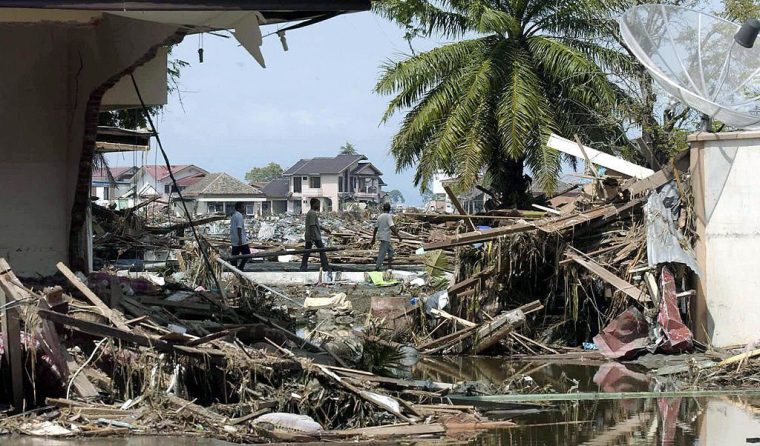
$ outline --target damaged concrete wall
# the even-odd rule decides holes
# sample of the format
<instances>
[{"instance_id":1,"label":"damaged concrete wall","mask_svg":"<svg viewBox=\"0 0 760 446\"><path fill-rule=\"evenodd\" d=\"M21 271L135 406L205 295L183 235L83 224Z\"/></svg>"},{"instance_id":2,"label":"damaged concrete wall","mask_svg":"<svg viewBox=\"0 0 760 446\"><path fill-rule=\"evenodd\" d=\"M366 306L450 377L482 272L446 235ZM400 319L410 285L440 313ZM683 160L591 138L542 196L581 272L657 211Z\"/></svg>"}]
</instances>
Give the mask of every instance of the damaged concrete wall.
<instances>
[{"instance_id":1,"label":"damaged concrete wall","mask_svg":"<svg viewBox=\"0 0 760 446\"><path fill-rule=\"evenodd\" d=\"M733 132L716 134L709 133L693 135L689 138L692 144L692 173L695 184L695 200L700 240L697 246L697 257L706 275L698 288L697 316L713 345L720 347L757 341L760 337L756 328L760 325L760 301L756 298L760 285L760 193L760 132Z\"/></svg>"},{"instance_id":2,"label":"damaged concrete wall","mask_svg":"<svg viewBox=\"0 0 760 446\"><path fill-rule=\"evenodd\" d=\"M116 17L107 17L93 23L0 23L0 38L4 43L3 62L0 66L0 148L0 200L3 210L0 220L0 255L13 263L18 275L54 274L56 261L69 261L70 230L80 170L90 159L81 157L88 147L94 145L97 114L103 93L156 46L176 36L177 28ZM81 194L89 194L89 183Z\"/></svg>"}]
</instances>

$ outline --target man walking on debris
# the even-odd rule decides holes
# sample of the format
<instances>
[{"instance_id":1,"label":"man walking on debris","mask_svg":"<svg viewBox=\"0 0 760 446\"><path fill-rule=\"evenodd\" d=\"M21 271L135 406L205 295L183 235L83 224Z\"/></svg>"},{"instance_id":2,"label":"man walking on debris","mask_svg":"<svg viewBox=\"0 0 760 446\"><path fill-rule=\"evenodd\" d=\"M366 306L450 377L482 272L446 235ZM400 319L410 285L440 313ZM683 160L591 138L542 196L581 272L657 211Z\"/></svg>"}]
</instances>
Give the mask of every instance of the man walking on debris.
<instances>
[{"instance_id":1,"label":"man walking on debris","mask_svg":"<svg viewBox=\"0 0 760 446\"><path fill-rule=\"evenodd\" d=\"M376 265L378 272L382 268L384 260L387 254L388 260L388 269L392 269L392 263L395 253L391 241L391 233L397 237L400 243L402 239L401 236L393 221L392 215L390 214L391 206L389 203L384 203L382 207L383 213L378 216L370 245L374 245L376 237L380 241L380 245Z\"/></svg>"},{"instance_id":2,"label":"man walking on debris","mask_svg":"<svg viewBox=\"0 0 760 446\"><path fill-rule=\"evenodd\" d=\"M330 234L329 230L321 226L319 220L320 200L313 197L310 201L310 210L307 212L305 220L305 250L311 250L313 245L322 250L325 246L321 237L321 229ZM323 251L319 251L321 266L324 271L329 271L330 268L326 253ZM311 253L307 251L303 255L300 271L307 271L308 259Z\"/></svg>"},{"instance_id":3,"label":"man walking on debris","mask_svg":"<svg viewBox=\"0 0 760 446\"><path fill-rule=\"evenodd\" d=\"M232 249L232 256L248 254L251 254L250 248L248 244L247 236L244 224L244 215L243 217L244 205L242 202L238 202L234 206L235 210L232 214L230 220L230 238ZM233 259L231 263L242 271L248 260L246 257L238 261Z\"/></svg>"}]
</instances>

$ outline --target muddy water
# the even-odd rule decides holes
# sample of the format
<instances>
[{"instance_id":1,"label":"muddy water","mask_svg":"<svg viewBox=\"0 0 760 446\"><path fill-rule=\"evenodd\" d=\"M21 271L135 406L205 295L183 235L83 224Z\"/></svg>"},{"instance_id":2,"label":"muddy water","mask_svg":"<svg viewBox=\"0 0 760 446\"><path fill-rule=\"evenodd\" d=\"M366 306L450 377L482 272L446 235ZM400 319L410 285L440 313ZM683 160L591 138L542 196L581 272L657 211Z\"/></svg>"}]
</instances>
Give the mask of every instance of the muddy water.
<instances>
[{"instance_id":1,"label":"muddy water","mask_svg":"<svg viewBox=\"0 0 760 446\"><path fill-rule=\"evenodd\" d=\"M523 427L490 431L479 436L474 444L483 445L700 445L743 445L760 442L760 398L748 399L737 397L715 398L661 398L609 401L583 401L551 404L538 410L529 410L522 414L513 410L488 412L491 418L509 418ZM439 358L421 360L410 372L415 378L454 383L478 381L491 383L506 391L520 389L524 392L637 392L653 390L662 384L651 380L642 368L614 363L597 364L536 362L532 363L511 362L495 358Z\"/></svg>"},{"instance_id":2,"label":"muddy water","mask_svg":"<svg viewBox=\"0 0 760 446\"><path fill-rule=\"evenodd\" d=\"M522 411L495 409L486 414L493 419L512 419L521 427L484 432L467 443L478 445L588 445L592 446L613 445L741 445L760 443L760 398L727 397L716 398L661 398L609 401L580 401L545 405ZM496 358L460 358L432 359L426 358L399 375L452 383L468 383L468 388L475 392L486 388L536 393L555 392L633 392L653 390L662 384L651 380L641 368L614 363L590 363L511 362ZM163 446L228 446L226 442L204 439L143 437L104 439L55 440L0 436L0 446L149 446L159 444Z\"/></svg>"}]
</instances>

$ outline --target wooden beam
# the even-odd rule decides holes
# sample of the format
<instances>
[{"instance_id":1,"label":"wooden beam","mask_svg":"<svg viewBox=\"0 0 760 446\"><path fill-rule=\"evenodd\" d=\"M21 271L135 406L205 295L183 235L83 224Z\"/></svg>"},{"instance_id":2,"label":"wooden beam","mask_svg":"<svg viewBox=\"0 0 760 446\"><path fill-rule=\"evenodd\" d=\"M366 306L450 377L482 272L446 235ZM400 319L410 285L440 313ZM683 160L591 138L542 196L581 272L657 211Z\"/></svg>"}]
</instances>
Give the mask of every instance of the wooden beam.
<instances>
[{"instance_id":1,"label":"wooden beam","mask_svg":"<svg viewBox=\"0 0 760 446\"><path fill-rule=\"evenodd\" d=\"M14 413L19 413L25 410L24 403L23 368L23 360L21 348L20 323L18 308L14 307L15 299L9 288L10 288L6 281L0 280L0 313L0 322L2 325L2 333L4 341L4 355L7 363L10 369L10 376L9 389L12 396L13 410Z\"/></svg>"},{"instance_id":2,"label":"wooden beam","mask_svg":"<svg viewBox=\"0 0 760 446\"><path fill-rule=\"evenodd\" d=\"M586 260L575 254L569 253L567 255L574 261L602 279L617 289L638 302L646 302L651 300L648 294L633 285L622 279L615 274L596 263L590 260Z\"/></svg>"},{"instance_id":3,"label":"wooden beam","mask_svg":"<svg viewBox=\"0 0 760 446\"><path fill-rule=\"evenodd\" d=\"M454 193L448 185L442 186L457 210L461 215L465 215L464 220L467 226L470 231L475 231L476 227L473 222L467 214L458 199Z\"/></svg>"},{"instance_id":4,"label":"wooden beam","mask_svg":"<svg viewBox=\"0 0 760 446\"><path fill-rule=\"evenodd\" d=\"M159 351L174 353L178 353L190 356L202 356L206 355L219 357L223 359L225 356L223 352L209 349L203 350L195 348L171 344L165 341L133 333L128 330L123 330L105 325L88 321L81 320L55 312L46 310L38 310L38 313L41 318L70 327L74 328L82 332L96 336L113 338L141 346L154 348Z\"/></svg>"},{"instance_id":5,"label":"wooden beam","mask_svg":"<svg viewBox=\"0 0 760 446\"><path fill-rule=\"evenodd\" d=\"M56 266L61 273L68 279L70 283L80 291L93 305L97 307L110 322L117 327L123 330L130 330L130 327L123 322L113 310L109 307L93 292L63 263L59 262Z\"/></svg>"}]
</instances>

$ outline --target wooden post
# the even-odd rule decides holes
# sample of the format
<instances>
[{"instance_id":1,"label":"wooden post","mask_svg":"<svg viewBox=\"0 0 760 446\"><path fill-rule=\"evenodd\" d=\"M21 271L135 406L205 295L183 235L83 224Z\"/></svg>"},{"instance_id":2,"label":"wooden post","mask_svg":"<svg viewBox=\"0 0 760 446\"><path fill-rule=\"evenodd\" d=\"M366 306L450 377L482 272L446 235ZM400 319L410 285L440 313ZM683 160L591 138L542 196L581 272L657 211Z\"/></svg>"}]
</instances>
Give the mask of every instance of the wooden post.
<instances>
[{"instance_id":1,"label":"wooden post","mask_svg":"<svg viewBox=\"0 0 760 446\"><path fill-rule=\"evenodd\" d=\"M15 301L15 288L7 274L13 274L5 259L0 259L0 321L4 343L4 356L10 369L10 383L14 413L24 412L23 360L21 347L20 322L18 308L14 307Z\"/></svg>"},{"instance_id":2,"label":"wooden post","mask_svg":"<svg viewBox=\"0 0 760 446\"><path fill-rule=\"evenodd\" d=\"M460 215L465 215L464 220L467 226L470 231L476 231L476 227L471 219L467 214L459 201L456 196L448 185L443 185L444 189L455 207Z\"/></svg>"}]
</instances>

